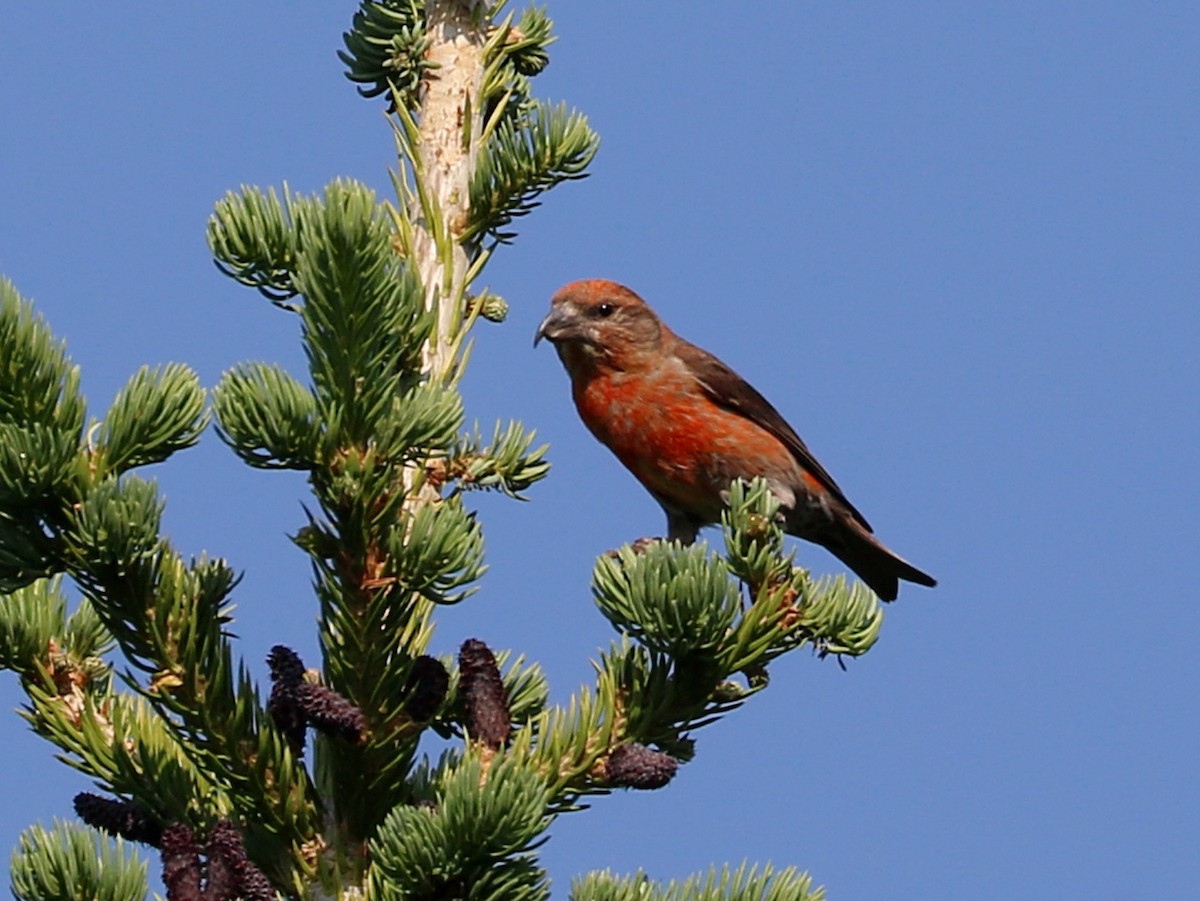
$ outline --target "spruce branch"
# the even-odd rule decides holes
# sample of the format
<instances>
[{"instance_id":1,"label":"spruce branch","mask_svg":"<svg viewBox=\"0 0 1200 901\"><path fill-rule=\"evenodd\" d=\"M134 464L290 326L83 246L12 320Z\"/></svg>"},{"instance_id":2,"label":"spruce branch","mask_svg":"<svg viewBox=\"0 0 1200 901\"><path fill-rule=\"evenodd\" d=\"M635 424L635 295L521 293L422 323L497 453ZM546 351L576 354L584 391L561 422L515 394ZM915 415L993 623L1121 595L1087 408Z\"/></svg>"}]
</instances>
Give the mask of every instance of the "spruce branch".
<instances>
[{"instance_id":1,"label":"spruce branch","mask_svg":"<svg viewBox=\"0 0 1200 901\"><path fill-rule=\"evenodd\" d=\"M292 194L285 183L281 198L272 187L265 194L259 188L243 185L240 194L229 192L217 204L207 224L207 240L219 271L243 284L255 288L274 304L288 310L296 310L288 301L298 293L293 281L304 214L312 205L312 201Z\"/></svg>"},{"instance_id":2,"label":"spruce branch","mask_svg":"<svg viewBox=\"0 0 1200 901\"><path fill-rule=\"evenodd\" d=\"M865 587L837 581L813 582L784 550L782 532L776 516L778 506L764 481L731 485L729 508L724 521L726 555L717 558L706 546L655 541L637 551L627 547L597 559L592 589L597 605L622 635L622 640L600 656L596 689L579 691L565 708L549 709L515 735L511 752L527 760L547 777L556 810L576 809L578 797L622 787L662 787L694 753L692 732L721 718L767 686L766 664L779 655L809 643L821 654L861 654L875 641L882 615L879 603Z\"/></svg>"},{"instance_id":3,"label":"spruce branch","mask_svg":"<svg viewBox=\"0 0 1200 901\"><path fill-rule=\"evenodd\" d=\"M531 77L540 73L549 64L548 46L556 40L553 34L553 25L544 8L534 6L524 10L515 25L511 24L511 17L496 28L497 32L502 32L502 51L506 62L520 75ZM488 91L489 96L494 92Z\"/></svg>"},{"instance_id":4,"label":"spruce branch","mask_svg":"<svg viewBox=\"0 0 1200 901\"><path fill-rule=\"evenodd\" d=\"M647 875L641 871L630 877L619 877L607 871L594 873L574 881L570 895L571 901L825 901L824 888L813 888L809 875L792 868L778 870L768 865L761 868L743 864L735 870L728 867L710 869L707 874L693 876L681 882L673 881L665 885L651 881Z\"/></svg>"},{"instance_id":5,"label":"spruce branch","mask_svg":"<svg viewBox=\"0 0 1200 901\"><path fill-rule=\"evenodd\" d=\"M624 740L623 713L618 706L615 688L605 673L600 672L596 693L584 687L572 695L566 706L554 706L542 711L514 733L508 755L520 760L542 776L550 792L551 808L555 813L579 808L575 800L584 793L604 793L608 789L596 779L596 766L603 757Z\"/></svg>"},{"instance_id":6,"label":"spruce branch","mask_svg":"<svg viewBox=\"0 0 1200 901\"><path fill-rule=\"evenodd\" d=\"M548 880L531 855L548 823L546 814L547 794L539 777L501 753L488 768L474 756L452 766L442 766L436 775L436 802L431 806L402 806L394 809L371 844L372 866L367 885L368 896L379 899L462 897L497 899L547 899Z\"/></svg>"},{"instance_id":7,"label":"spruce branch","mask_svg":"<svg viewBox=\"0 0 1200 901\"><path fill-rule=\"evenodd\" d=\"M412 516L406 516L406 529L393 531L389 537L390 564L385 572L432 602L445 605L459 603L475 591L474 584L484 572L482 531L474 515L466 511L459 498L449 498L435 505L421 506Z\"/></svg>"},{"instance_id":8,"label":"spruce branch","mask_svg":"<svg viewBox=\"0 0 1200 901\"><path fill-rule=\"evenodd\" d=\"M86 598L66 617L66 599L57 580L37 582L9 595L0 606L0 666L17 671L30 703L21 713L35 731L62 751L62 759L117 794L126 795L157 816L188 810L202 797L219 804L220 792L198 768L196 749L182 745L177 735L150 707L144 697L115 692L110 667L99 655L109 650L114 641Z\"/></svg>"},{"instance_id":9,"label":"spruce branch","mask_svg":"<svg viewBox=\"0 0 1200 901\"><path fill-rule=\"evenodd\" d=\"M462 425L460 398L429 379L423 368L424 348L436 318L409 261L397 255L392 230L372 192L352 182L334 182L323 195L302 205L289 198L292 224L284 232L289 284L301 300L291 305L299 312L313 379L311 392L280 372L258 365L228 373L216 394L218 422L226 440L254 466L308 468L321 511L296 538L312 557L323 614L322 638L330 687L363 713L371 737L359 747L336 749L324 742L329 758L317 767L322 793L348 815L336 820L355 841L368 835L391 807L405 798L402 779L420 733L397 700L413 659L421 655L430 635L428 599L452 603L481 570L479 530L456 502L408 508L404 474L411 460L447 453ZM227 234L254 234L254 222L240 223L232 203L227 211ZM320 694L320 689L300 687L296 693ZM329 698L309 698L320 707Z\"/></svg>"},{"instance_id":10,"label":"spruce branch","mask_svg":"<svg viewBox=\"0 0 1200 901\"><path fill-rule=\"evenodd\" d=\"M554 40L551 21L542 9L531 7L524 11L517 22L512 12L491 29L485 49L486 66L482 89L484 108L482 140L488 142L501 122L517 120L532 106L532 77L541 72L549 62L548 47ZM501 10L495 9L494 16Z\"/></svg>"},{"instance_id":11,"label":"spruce branch","mask_svg":"<svg viewBox=\"0 0 1200 901\"><path fill-rule=\"evenodd\" d=\"M213 392L213 403L218 435L247 464L257 468L310 470L320 461L322 437L317 421L317 402L312 393L279 366L248 362L226 372Z\"/></svg>"},{"instance_id":12,"label":"spruce branch","mask_svg":"<svg viewBox=\"0 0 1200 901\"><path fill-rule=\"evenodd\" d=\"M45 518L37 511L25 511L0 508L0 593L12 592L31 584L40 579L48 578L60 571L57 549L54 539L45 534Z\"/></svg>"},{"instance_id":13,"label":"spruce branch","mask_svg":"<svg viewBox=\"0 0 1200 901\"><path fill-rule=\"evenodd\" d=\"M421 384L395 399L386 426L380 429L375 445L377 455L388 461L405 462L413 459L438 458L446 454L455 441L464 417L461 396L455 391L433 384Z\"/></svg>"},{"instance_id":14,"label":"spruce branch","mask_svg":"<svg viewBox=\"0 0 1200 901\"><path fill-rule=\"evenodd\" d=\"M157 368L142 367L118 394L99 430L100 455L103 461L100 474L120 473L134 467L160 462L179 450L195 445L207 423L207 415L204 410L205 394L199 383L199 377L189 368L176 363Z\"/></svg>"},{"instance_id":15,"label":"spruce branch","mask_svg":"<svg viewBox=\"0 0 1200 901\"><path fill-rule=\"evenodd\" d=\"M22 833L12 859L10 878L12 894L20 901L73 901L83 897L100 901L143 901L149 892L147 863L121 840L110 841L96 831L84 828L75 823L55 820L50 830L35 825Z\"/></svg>"},{"instance_id":16,"label":"spruce branch","mask_svg":"<svg viewBox=\"0 0 1200 901\"><path fill-rule=\"evenodd\" d=\"M305 299L300 312L318 408L335 446L366 446L391 410L395 398L420 381L422 350L434 321L422 302L422 287L411 268L394 253L390 228L372 190L354 182L336 181L327 187L323 200L307 218L298 251L294 283Z\"/></svg>"},{"instance_id":17,"label":"spruce branch","mask_svg":"<svg viewBox=\"0 0 1200 901\"><path fill-rule=\"evenodd\" d=\"M15 670L24 679L37 679L45 672L53 672L51 656L59 656L62 641L67 628L66 598L61 589L61 582L58 578L38 581L8 594L0 606L0 668ZM88 651L100 651L107 642L104 637L95 636L96 642Z\"/></svg>"},{"instance_id":18,"label":"spruce branch","mask_svg":"<svg viewBox=\"0 0 1200 901\"><path fill-rule=\"evenodd\" d=\"M57 538L61 520L87 477L87 461L80 448L86 411L79 387L79 371L43 320L7 279L0 278L0 592L10 592L61 571Z\"/></svg>"},{"instance_id":19,"label":"spruce branch","mask_svg":"<svg viewBox=\"0 0 1200 901\"><path fill-rule=\"evenodd\" d=\"M431 66L426 57L430 41L425 34L425 4L416 0L363 0L353 19L351 28L343 35L346 51L339 51L338 56L347 66L346 77L358 84L361 96L371 98L386 94L408 107L415 106L420 84Z\"/></svg>"},{"instance_id":20,"label":"spruce branch","mask_svg":"<svg viewBox=\"0 0 1200 901\"><path fill-rule=\"evenodd\" d=\"M487 68L509 49L513 79L537 67L533 57L548 32L531 16L528 41L489 26L480 3L429 2L422 22L417 5L364 5L347 40L351 77L390 93L402 165L395 178L400 204L390 210L395 249L421 288L429 331L406 330L420 341L419 382L391 385L374 374L383 367L362 357L345 366L343 380L315 378L325 358L324 345L361 346L354 335L336 334L337 310L355 310L363 323L376 320L362 305L377 289L315 298L297 273L296 284L302 289L319 415L330 423L330 435L342 426L348 409L366 409L371 420L339 440L327 439L326 465L312 473L325 521L312 520L301 540L313 555L324 616L323 644L330 683L364 711L372 728L366 745L333 753L321 783L342 809L355 811L345 822L349 836L369 835L384 812L405 798L383 784L384 773L394 779L412 758L420 721L387 697L413 697L406 689L414 661L422 656L430 633L428 604L462 601L482 572L482 534L455 494L472 481L517 493L545 471L539 455L515 428L499 434L486 462L482 448L472 447L473 459L464 461L456 431L461 427L461 408L444 406L439 387L454 385L466 357L468 331L487 305L473 302L467 292L490 254L469 243L471 178L476 165L485 111L499 101L483 94ZM360 385L349 373L371 373L371 386L393 399L389 406L350 398ZM416 46L423 48L422 66L399 78L387 71ZM356 789L362 772L381 773L381 780Z\"/></svg>"},{"instance_id":21,"label":"spruce branch","mask_svg":"<svg viewBox=\"0 0 1200 901\"><path fill-rule=\"evenodd\" d=\"M98 777L102 785L114 793L132 798L160 821L185 820L198 822L215 812L226 812L234 809L228 784L204 764L204 755L182 736L142 694L114 693L104 708L111 724L110 742L103 757L105 772L95 772L94 766L84 770ZM89 726L83 733L84 746L95 747L94 729Z\"/></svg>"},{"instance_id":22,"label":"spruce branch","mask_svg":"<svg viewBox=\"0 0 1200 901\"><path fill-rule=\"evenodd\" d=\"M520 423L513 421L505 425L496 423L490 444L484 445L477 426L472 434L460 436L446 461L436 460L431 462L429 476L439 483L452 482L458 491L476 489L497 490L513 498L523 499L522 492L549 474L550 464L544 459L549 445L532 446L537 434L533 431L525 429Z\"/></svg>"},{"instance_id":23,"label":"spruce branch","mask_svg":"<svg viewBox=\"0 0 1200 901\"><path fill-rule=\"evenodd\" d=\"M8 278L0 277L0 422L29 426L38 425L48 427L61 434L74 436L77 443L82 434L85 414L84 400L79 390L79 370L69 359L63 342L56 341L43 319L34 312L32 303L22 298Z\"/></svg>"},{"instance_id":24,"label":"spruce branch","mask_svg":"<svg viewBox=\"0 0 1200 901\"><path fill-rule=\"evenodd\" d=\"M278 734L262 727L263 710L247 671L234 665L231 646L222 630L228 619L227 599L237 579L224 561L201 558L186 564L161 536L162 505L152 484L127 476L100 482L79 507L67 535L66 565L131 663L149 677L149 684L141 688L193 759L197 759L238 814L254 825L255 841L275 869L284 869L288 857L301 869L306 866L304 848L316 831L316 805L304 774Z\"/></svg>"},{"instance_id":25,"label":"spruce branch","mask_svg":"<svg viewBox=\"0 0 1200 901\"><path fill-rule=\"evenodd\" d=\"M61 748L63 762L90 776L113 793L128 796L159 821L180 817L191 819L202 817L204 810L232 811L233 803L227 796L227 791L213 781L204 769L202 757L195 748L186 745L143 698L120 693L102 694L98 691L64 694L36 683L26 687L31 706L22 713L37 733Z\"/></svg>"},{"instance_id":26,"label":"spruce branch","mask_svg":"<svg viewBox=\"0 0 1200 901\"><path fill-rule=\"evenodd\" d=\"M519 114L499 122L481 154L471 187L472 223L468 237L490 235L500 242L510 242L516 234L504 230L515 218L526 215L539 205L538 196L564 181L582 178L599 148L599 138L588 125L586 117L562 104L553 106L537 100Z\"/></svg>"},{"instance_id":27,"label":"spruce branch","mask_svg":"<svg viewBox=\"0 0 1200 901\"><path fill-rule=\"evenodd\" d=\"M7 508L14 519L22 513L29 514L52 504L56 498L70 491L80 468L79 437L72 431L64 431L56 427L39 424L20 425L0 420L0 510Z\"/></svg>"},{"instance_id":28,"label":"spruce branch","mask_svg":"<svg viewBox=\"0 0 1200 901\"><path fill-rule=\"evenodd\" d=\"M728 511L722 516L726 553L722 560L711 555L704 544L685 547L659 542L638 553L627 547L598 561L592 589L598 606L616 628L658 653L689 663L702 662L722 678L751 667L761 667L780 654L809 642L840 654L858 655L873 645L882 621L882 609L864 590L841 581L813 582L783 549L783 532L777 519L778 505L764 480L747 484L736 482L730 487Z\"/></svg>"},{"instance_id":29,"label":"spruce branch","mask_svg":"<svg viewBox=\"0 0 1200 901\"><path fill-rule=\"evenodd\" d=\"M635 638L652 650L675 658L716 657L739 612L741 598L736 586L729 579L723 562L711 557L705 545L682 546L677 543L654 543L639 554L626 546L615 555L598 558L594 573L593 590L597 605L618 630Z\"/></svg>"},{"instance_id":30,"label":"spruce branch","mask_svg":"<svg viewBox=\"0 0 1200 901\"><path fill-rule=\"evenodd\" d=\"M850 582L843 575L821 578L812 586L805 604L797 610L797 623L806 631L821 654L858 656L866 652L877 641L883 622L883 611L875 594L859 581Z\"/></svg>"}]
</instances>

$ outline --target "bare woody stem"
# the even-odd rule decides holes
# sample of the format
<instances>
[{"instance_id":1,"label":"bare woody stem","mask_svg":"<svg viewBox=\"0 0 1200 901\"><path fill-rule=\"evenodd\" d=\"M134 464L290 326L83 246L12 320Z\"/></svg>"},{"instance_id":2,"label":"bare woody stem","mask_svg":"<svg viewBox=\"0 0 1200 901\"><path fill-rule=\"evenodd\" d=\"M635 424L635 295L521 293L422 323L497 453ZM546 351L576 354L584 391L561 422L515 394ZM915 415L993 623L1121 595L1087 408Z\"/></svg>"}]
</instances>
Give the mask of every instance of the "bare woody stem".
<instances>
[{"instance_id":1,"label":"bare woody stem","mask_svg":"<svg viewBox=\"0 0 1200 901\"><path fill-rule=\"evenodd\" d=\"M482 124L481 94L484 71L484 51L488 27L486 5L476 0L428 0L426 33L431 42L426 55L430 68L422 90L419 113L420 137L416 149L427 198L433 199L432 211L442 221L430 223L418 203L412 213L415 225L412 252L424 288L427 308L436 312L436 328L424 351L423 370L432 381L439 382L453 376L458 334L464 320L466 283L471 260L458 238L468 225L470 210L470 184L477 162Z\"/></svg>"}]
</instances>

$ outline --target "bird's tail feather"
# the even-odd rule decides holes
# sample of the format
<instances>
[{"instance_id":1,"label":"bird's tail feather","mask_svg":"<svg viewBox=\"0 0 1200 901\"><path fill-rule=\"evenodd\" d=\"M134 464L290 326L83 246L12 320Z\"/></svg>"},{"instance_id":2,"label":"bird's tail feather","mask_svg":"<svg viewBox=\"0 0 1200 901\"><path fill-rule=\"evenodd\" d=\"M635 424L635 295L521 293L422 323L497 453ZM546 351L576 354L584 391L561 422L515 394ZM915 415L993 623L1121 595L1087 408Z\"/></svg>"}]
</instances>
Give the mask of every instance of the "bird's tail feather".
<instances>
[{"instance_id":1,"label":"bird's tail feather","mask_svg":"<svg viewBox=\"0 0 1200 901\"><path fill-rule=\"evenodd\" d=\"M937 584L935 579L898 556L879 541L874 535L852 522L846 522L838 532L836 539L822 543L849 567L885 602L897 598L900 580L931 587Z\"/></svg>"}]
</instances>

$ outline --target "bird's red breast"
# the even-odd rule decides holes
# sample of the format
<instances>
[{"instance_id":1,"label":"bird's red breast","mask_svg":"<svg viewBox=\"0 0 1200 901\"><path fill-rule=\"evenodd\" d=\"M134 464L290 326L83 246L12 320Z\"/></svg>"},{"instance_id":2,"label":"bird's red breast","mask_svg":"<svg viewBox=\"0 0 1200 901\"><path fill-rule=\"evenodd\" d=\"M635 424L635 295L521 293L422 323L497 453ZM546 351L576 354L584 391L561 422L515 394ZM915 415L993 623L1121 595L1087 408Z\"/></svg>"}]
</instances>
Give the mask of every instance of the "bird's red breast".
<instances>
[{"instance_id":1,"label":"bird's red breast","mask_svg":"<svg viewBox=\"0 0 1200 901\"><path fill-rule=\"evenodd\" d=\"M686 509L703 510L715 520L721 514L721 494L735 478L751 478L756 474L788 481L800 476L793 456L778 438L743 417L723 409L708 399L685 364L669 355L655 370L633 374L596 366L587 377L574 380L573 393L576 406L584 423L652 493Z\"/></svg>"}]
</instances>

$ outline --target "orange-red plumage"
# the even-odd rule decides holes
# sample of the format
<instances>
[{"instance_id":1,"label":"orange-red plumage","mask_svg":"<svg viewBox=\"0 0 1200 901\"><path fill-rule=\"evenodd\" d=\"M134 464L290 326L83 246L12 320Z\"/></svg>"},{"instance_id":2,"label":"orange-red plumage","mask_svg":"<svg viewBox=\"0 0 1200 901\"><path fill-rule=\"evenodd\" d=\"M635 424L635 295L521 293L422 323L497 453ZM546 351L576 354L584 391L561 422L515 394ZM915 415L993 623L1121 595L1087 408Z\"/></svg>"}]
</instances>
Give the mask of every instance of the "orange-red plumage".
<instances>
[{"instance_id":1,"label":"orange-red plumage","mask_svg":"<svg viewBox=\"0 0 1200 901\"><path fill-rule=\"evenodd\" d=\"M633 291L606 280L584 280L567 285L554 296L551 309L535 338L551 340L571 378L573 397L582 420L656 498L668 516L668 536L691 543L700 527L719 521L729 486L735 479L765 478L782 504L786 531L826 547L851 567L883 600L896 598L899 579L932 586L936 581L894 554L875 538L868 524L783 418L758 392L715 357L676 336Z\"/></svg>"}]
</instances>

